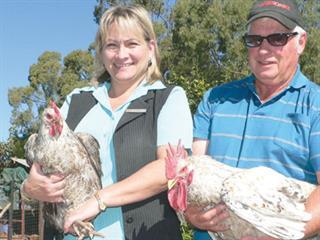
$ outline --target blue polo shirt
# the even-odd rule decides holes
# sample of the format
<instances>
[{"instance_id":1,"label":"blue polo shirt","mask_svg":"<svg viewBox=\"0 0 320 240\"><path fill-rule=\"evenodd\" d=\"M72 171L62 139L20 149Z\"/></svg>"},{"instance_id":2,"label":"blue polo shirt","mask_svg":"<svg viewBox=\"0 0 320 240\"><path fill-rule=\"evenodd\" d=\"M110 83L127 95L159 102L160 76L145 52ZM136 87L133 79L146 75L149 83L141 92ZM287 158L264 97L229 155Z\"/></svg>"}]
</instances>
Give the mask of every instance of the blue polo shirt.
<instances>
[{"instance_id":1,"label":"blue polo shirt","mask_svg":"<svg viewBox=\"0 0 320 240\"><path fill-rule=\"evenodd\" d=\"M116 166L115 151L112 139L116 127L123 114L132 101L146 94L148 90L155 89L163 89L165 87L161 81L157 81L151 85L143 81L124 104L113 110L110 105L108 91L110 87L110 83L105 83L97 88L89 87L81 89L75 89L71 94L67 96L66 100L61 109L62 115L66 118L72 94L78 93L81 91L93 91L93 95L99 103L94 106L80 122L74 132L84 132L92 134L98 140L100 147L100 156L102 163L102 169L103 173L102 182L103 186L107 186L115 182L117 178L116 173ZM157 132L157 146L165 145L170 143L176 146L180 138L185 148L191 148L192 140L192 119L186 95L184 91L181 87L175 87L171 92L166 102L160 112L158 117ZM105 235L107 239L114 240L124 240L123 222L121 208L108 208L108 210L99 214L94 221L94 225L96 230ZM64 239L74 239L72 236L68 235ZM103 239L96 236L94 239Z\"/></svg>"},{"instance_id":2,"label":"blue polo shirt","mask_svg":"<svg viewBox=\"0 0 320 240\"><path fill-rule=\"evenodd\" d=\"M261 103L254 84L256 78L252 75L241 80L231 82L209 90L205 94L194 116L194 137L209 140L208 155L231 166L241 168L250 168L258 166L267 166L287 176L312 183L317 184L316 172L320 171L320 87L302 75L299 66L289 86L267 102ZM207 238L201 237L194 239L210 239L207 234Z\"/></svg>"}]
</instances>

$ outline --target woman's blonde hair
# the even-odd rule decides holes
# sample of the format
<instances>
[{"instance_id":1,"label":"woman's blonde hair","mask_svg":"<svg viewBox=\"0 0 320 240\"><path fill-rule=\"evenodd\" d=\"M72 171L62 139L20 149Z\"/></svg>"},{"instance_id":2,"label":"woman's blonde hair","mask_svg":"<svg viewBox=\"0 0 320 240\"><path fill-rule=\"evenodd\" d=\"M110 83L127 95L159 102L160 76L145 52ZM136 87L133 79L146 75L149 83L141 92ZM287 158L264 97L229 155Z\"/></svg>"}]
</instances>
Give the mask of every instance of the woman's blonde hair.
<instances>
[{"instance_id":1,"label":"woman's blonde hair","mask_svg":"<svg viewBox=\"0 0 320 240\"><path fill-rule=\"evenodd\" d=\"M96 65L94 75L93 82L101 83L107 81L109 75L104 66L102 59L102 52L110 27L114 23L121 27L125 27L129 29L138 30L143 33L143 38L147 43L152 40L154 41L154 55L151 60L151 63L148 64L147 75L147 81L150 83L163 78L160 71L160 56L157 44L157 41L156 37L151 20L147 11L143 7L135 5L130 6L126 6L118 5L120 6L115 6L107 10L102 16L100 20L99 28L96 36L95 47L96 51L95 62Z\"/></svg>"}]
</instances>

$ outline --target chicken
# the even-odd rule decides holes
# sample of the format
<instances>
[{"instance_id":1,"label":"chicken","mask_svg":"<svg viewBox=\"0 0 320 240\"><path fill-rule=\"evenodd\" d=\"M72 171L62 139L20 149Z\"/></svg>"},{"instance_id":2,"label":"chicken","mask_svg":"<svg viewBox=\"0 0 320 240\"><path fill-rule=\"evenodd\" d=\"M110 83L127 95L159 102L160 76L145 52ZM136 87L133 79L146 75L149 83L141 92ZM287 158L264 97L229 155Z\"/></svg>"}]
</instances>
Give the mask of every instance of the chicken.
<instances>
[{"instance_id":1,"label":"chicken","mask_svg":"<svg viewBox=\"0 0 320 240\"><path fill-rule=\"evenodd\" d=\"M78 207L85 201L94 195L95 192L101 189L101 178L102 174L101 165L99 154L99 145L96 139L89 134L81 133L75 133L71 131L63 119L58 108L55 103L51 101L49 106L43 111L39 132L30 136L25 145L25 153L28 164L37 163L41 165L43 173L47 175L56 173L64 175L66 183L64 190L65 203L53 203L45 202L43 209L45 219L58 230L63 232L64 220L65 216L69 210L72 210ZM76 222L73 226L78 236L78 239L82 239L86 236L100 235L95 232L90 222Z\"/></svg>"},{"instance_id":2,"label":"chicken","mask_svg":"<svg viewBox=\"0 0 320 240\"><path fill-rule=\"evenodd\" d=\"M168 181L168 197L170 205L179 213L183 213L188 205L206 208L213 207L220 202L224 202L228 209L230 217L226 220L226 224L230 226L230 229L222 233L208 233L218 239L236 240L246 236L258 237L267 235L279 239L285 239L290 240L303 238L305 223L311 219L311 215L305 211L304 204L309 194L317 187L309 183L286 177L275 171L266 167L259 167L248 169L244 169L234 168L217 161L208 156L194 156L188 157L180 144L176 149L170 148L167 154L166 163L166 174Z\"/></svg>"}]
</instances>

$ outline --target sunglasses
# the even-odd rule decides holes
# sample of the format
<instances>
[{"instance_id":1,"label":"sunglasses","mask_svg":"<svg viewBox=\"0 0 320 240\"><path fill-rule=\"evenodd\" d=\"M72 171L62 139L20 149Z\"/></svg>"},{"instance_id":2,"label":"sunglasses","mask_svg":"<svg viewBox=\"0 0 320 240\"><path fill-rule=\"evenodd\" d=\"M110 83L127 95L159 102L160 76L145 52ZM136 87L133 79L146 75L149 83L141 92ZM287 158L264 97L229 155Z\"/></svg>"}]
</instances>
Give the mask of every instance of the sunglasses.
<instances>
[{"instance_id":1,"label":"sunglasses","mask_svg":"<svg viewBox=\"0 0 320 240\"><path fill-rule=\"evenodd\" d=\"M265 37L258 35L247 35L249 34L244 35L243 39L246 46L246 47L250 48L259 47L262 43L264 39L266 39L270 45L278 47L279 46L283 46L287 44L289 38L294 36L298 35L298 32L291 32L289 33L277 33L269 35Z\"/></svg>"}]
</instances>

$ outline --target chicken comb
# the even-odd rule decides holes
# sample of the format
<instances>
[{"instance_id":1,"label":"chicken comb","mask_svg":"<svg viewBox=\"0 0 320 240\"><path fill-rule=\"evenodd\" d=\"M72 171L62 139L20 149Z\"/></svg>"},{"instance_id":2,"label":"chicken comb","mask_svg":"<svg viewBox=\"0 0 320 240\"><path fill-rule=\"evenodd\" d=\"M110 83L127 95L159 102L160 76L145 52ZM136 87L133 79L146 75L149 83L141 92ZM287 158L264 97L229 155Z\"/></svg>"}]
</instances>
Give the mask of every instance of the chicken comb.
<instances>
[{"instance_id":1,"label":"chicken comb","mask_svg":"<svg viewBox=\"0 0 320 240\"><path fill-rule=\"evenodd\" d=\"M167 154L166 159L165 157L166 163L166 176L168 179L172 179L176 177L176 170L178 162L180 158L186 158L186 152L185 152L180 139L176 148L176 150L169 142L169 149L166 150Z\"/></svg>"},{"instance_id":2,"label":"chicken comb","mask_svg":"<svg viewBox=\"0 0 320 240\"><path fill-rule=\"evenodd\" d=\"M56 104L53 100L50 100L50 104L49 102L51 108L53 108L55 112L56 115L57 113L57 116L60 116L60 112L59 109Z\"/></svg>"}]
</instances>

